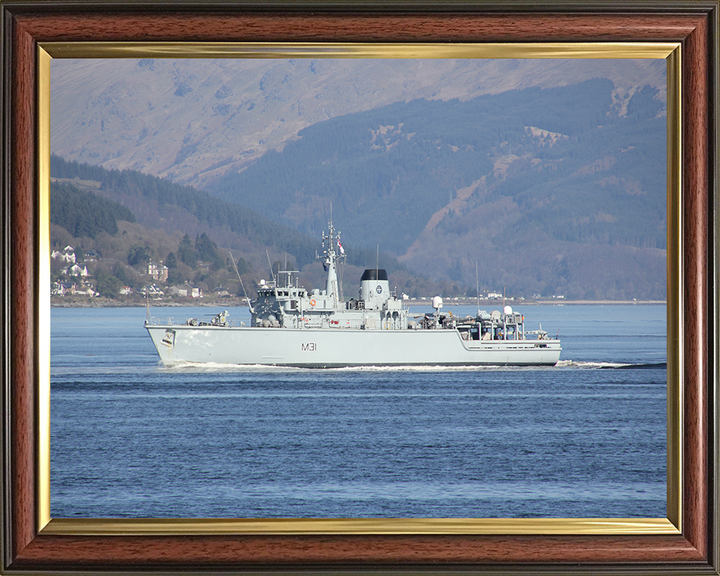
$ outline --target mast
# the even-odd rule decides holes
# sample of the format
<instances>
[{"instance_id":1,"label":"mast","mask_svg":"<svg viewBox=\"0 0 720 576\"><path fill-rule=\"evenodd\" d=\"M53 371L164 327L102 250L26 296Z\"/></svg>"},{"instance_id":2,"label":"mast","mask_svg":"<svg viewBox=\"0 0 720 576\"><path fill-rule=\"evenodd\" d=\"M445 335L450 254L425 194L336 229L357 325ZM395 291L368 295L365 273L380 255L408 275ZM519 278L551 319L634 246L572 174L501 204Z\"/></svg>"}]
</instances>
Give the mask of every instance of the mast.
<instances>
[{"instance_id":1,"label":"mast","mask_svg":"<svg viewBox=\"0 0 720 576\"><path fill-rule=\"evenodd\" d=\"M477 310L477 316L479 317L480 313L479 302L480 298L479 297L479 281L478 268L478 264L476 260L476 288Z\"/></svg>"},{"instance_id":2,"label":"mast","mask_svg":"<svg viewBox=\"0 0 720 576\"><path fill-rule=\"evenodd\" d=\"M326 288L326 295L331 298L332 307L335 308L338 302L338 284L336 266L338 256L335 250L335 231L331 219L328 224L328 234L323 233L323 264L324 268L327 273Z\"/></svg>"}]
</instances>

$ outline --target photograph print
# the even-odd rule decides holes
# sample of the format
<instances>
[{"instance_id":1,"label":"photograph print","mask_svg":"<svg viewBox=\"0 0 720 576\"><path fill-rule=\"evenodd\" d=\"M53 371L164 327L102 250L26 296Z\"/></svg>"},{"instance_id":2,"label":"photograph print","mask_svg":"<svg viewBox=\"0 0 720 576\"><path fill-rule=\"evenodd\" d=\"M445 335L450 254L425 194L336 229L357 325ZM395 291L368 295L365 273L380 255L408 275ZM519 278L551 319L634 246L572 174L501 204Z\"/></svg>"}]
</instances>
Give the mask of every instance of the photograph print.
<instances>
[{"instance_id":1,"label":"photograph print","mask_svg":"<svg viewBox=\"0 0 720 576\"><path fill-rule=\"evenodd\" d=\"M668 99L666 61L661 59L296 59L53 59L51 72L51 515L55 518L663 518L667 517L667 403Z\"/></svg>"}]
</instances>

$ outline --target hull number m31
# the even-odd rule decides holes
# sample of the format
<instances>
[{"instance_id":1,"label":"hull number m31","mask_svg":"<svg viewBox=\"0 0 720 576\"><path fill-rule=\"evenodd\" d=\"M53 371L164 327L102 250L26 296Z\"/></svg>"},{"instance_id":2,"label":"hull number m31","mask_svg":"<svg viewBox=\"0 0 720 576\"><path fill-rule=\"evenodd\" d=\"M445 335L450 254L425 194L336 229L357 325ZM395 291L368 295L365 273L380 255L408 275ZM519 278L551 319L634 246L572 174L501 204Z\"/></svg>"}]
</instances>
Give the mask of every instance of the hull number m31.
<instances>
[{"instance_id":1,"label":"hull number m31","mask_svg":"<svg viewBox=\"0 0 720 576\"><path fill-rule=\"evenodd\" d=\"M302 351L316 351L317 349L317 344L313 342L309 343L302 343L301 346Z\"/></svg>"}]
</instances>

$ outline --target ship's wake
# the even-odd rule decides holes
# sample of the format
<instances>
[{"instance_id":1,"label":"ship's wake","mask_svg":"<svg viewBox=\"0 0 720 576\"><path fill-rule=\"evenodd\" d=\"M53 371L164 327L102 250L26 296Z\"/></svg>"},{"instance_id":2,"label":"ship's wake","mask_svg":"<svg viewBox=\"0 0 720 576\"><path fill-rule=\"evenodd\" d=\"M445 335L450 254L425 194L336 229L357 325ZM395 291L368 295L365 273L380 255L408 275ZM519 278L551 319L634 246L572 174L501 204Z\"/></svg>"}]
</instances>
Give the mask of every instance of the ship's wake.
<instances>
[{"instance_id":1,"label":"ship's wake","mask_svg":"<svg viewBox=\"0 0 720 576\"><path fill-rule=\"evenodd\" d=\"M460 365L401 365L329 367L325 368L262 365L260 364L252 365L225 363L179 361L167 366L159 365L161 369L172 371L218 372L254 372L271 373L311 371L315 370L345 372L455 372L488 371L546 370L569 369L591 370L596 369L667 369L666 363L632 363L589 361L578 361L567 359L559 361L555 366L494 366Z\"/></svg>"},{"instance_id":2,"label":"ship's wake","mask_svg":"<svg viewBox=\"0 0 720 576\"><path fill-rule=\"evenodd\" d=\"M186 371L209 372L227 371L242 372L309 372L313 371L334 372L365 372L369 373L380 372L457 372L511 370L546 370L556 368L552 366L499 366L447 365L393 365L351 366L337 367L339 366L324 367L316 366L312 367L257 365L250 365L226 363L196 362L179 361L168 365L158 364L159 368L171 371Z\"/></svg>"},{"instance_id":3,"label":"ship's wake","mask_svg":"<svg viewBox=\"0 0 720 576\"><path fill-rule=\"evenodd\" d=\"M228 363L202 362L176 361L171 364L165 365L158 363L159 368L171 371L219 372L276 372L299 371L305 369L283 366L277 366L257 364L256 365Z\"/></svg>"},{"instance_id":4,"label":"ship's wake","mask_svg":"<svg viewBox=\"0 0 720 576\"><path fill-rule=\"evenodd\" d=\"M557 363L556 368L596 369L667 369L667 364L663 362L657 363L630 363L608 362L586 361L562 360Z\"/></svg>"}]
</instances>

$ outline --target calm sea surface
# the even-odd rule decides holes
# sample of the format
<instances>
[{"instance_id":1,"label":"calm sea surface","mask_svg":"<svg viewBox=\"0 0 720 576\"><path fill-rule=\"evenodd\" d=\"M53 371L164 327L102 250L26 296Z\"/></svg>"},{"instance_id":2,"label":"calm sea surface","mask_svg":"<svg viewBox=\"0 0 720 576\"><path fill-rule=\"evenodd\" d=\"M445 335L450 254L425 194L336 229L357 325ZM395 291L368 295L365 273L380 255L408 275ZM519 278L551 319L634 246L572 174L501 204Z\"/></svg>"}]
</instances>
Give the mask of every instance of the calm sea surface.
<instances>
[{"instance_id":1,"label":"calm sea surface","mask_svg":"<svg viewBox=\"0 0 720 576\"><path fill-rule=\"evenodd\" d=\"M516 307L526 318L526 329L542 328L563 338L562 362L553 368L293 369L224 366L163 368L144 326L145 308L53 308L51 348L51 512L53 517L609 517L666 517L666 334L665 305L567 305ZM153 316L181 321L220 311L213 308L154 308ZM231 319L247 319L247 308L231 308ZM476 308L450 307L454 314L474 313Z\"/></svg>"}]
</instances>

